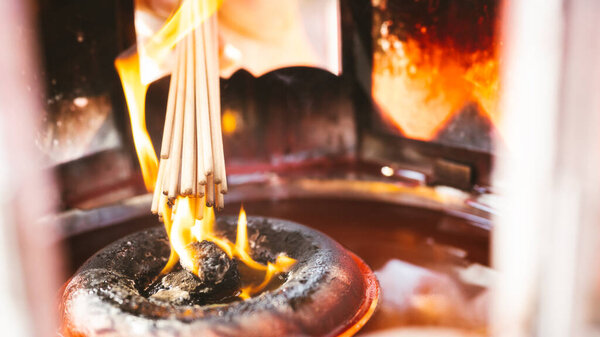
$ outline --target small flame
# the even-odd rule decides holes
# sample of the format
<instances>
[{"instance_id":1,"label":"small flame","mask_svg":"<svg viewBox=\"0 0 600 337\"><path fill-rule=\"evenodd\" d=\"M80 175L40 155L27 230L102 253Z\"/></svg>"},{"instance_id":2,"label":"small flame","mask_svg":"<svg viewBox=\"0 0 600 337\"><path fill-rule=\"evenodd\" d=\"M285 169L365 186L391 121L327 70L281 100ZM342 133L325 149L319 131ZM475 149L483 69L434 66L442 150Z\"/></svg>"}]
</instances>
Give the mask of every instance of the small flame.
<instances>
[{"instance_id":1,"label":"small flame","mask_svg":"<svg viewBox=\"0 0 600 337\"><path fill-rule=\"evenodd\" d=\"M222 117L222 129L223 133L227 135L231 135L235 133L238 128L236 114L237 113L232 110L228 109L223 112Z\"/></svg>"},{"instance_id":2,"label":"small flame","mask_svg":"<svg viewBox=\"0 0 600 337\"><path fill-rule=\"evenodd\" d=\"M237 231L235 249L235 256L241 259L245 264L254 269L259 270L266 270L267 266L262 265L254 260L250 257L250 251L248 242L247 231L247 217L243 205L240 210L237 226Z\"/></svg>"},{"instance_id":3,"label":"small flame","mask_svg":"<svg viewBox=\"0 0 600 337\"><path fill-rule=\"evenodd\" d=\"M190 250L186 248L195 241L192 229L195 224L194 217L192 213L192 199L180 197L177 201L177 211L174 215L173 223L171 227L170 238L171 248L176 252L179 257L180 263L184 268L191 271L196 274L198 273L194 264L194 259Z\"/></svg>"}]
</instances>

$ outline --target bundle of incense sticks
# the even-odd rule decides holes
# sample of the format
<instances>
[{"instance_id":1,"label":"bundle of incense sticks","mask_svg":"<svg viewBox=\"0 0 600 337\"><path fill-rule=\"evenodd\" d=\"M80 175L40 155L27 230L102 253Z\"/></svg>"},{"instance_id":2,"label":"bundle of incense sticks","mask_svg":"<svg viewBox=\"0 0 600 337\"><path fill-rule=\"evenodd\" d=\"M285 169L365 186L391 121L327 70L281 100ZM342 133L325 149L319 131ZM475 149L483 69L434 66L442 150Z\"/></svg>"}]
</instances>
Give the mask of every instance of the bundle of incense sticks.
<instances>
[{"instance_id":1,"label":"bundle of incense sticks","mask_svg":"<svg viewBox=\"0 0 600 337\"><path fill-rule=\"evenodd\" d=\"M162 217L167 202L172 205L179 196L191 197L196 200L196 217L201 218L204 205L218 209L224 206L224 195L227 191L227 186L221 127L217 23L216 15L212 15L201 23L198 27L185 36L176 46L176 65L173 70L170 84L158 174L151 208L152 212ZM194 15L210 0L192 0L195 9L186 14L191 21Z\"/></svg>"}]
</instances>

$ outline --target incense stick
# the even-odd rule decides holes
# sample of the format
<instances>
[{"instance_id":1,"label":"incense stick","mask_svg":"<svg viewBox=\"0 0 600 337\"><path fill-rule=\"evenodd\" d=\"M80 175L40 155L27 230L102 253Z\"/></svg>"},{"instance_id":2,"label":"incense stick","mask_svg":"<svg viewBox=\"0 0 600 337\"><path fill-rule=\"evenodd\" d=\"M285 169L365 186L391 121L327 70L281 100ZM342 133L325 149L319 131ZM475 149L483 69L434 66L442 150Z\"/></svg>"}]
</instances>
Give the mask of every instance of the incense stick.
<instances>
[{"instance_id":1,"label":"incense stick","mask_svg":"<svg viewBox=\"0 0 600 337\"><path fill-rule=\"evenodd\" d=\"M178 42L175 50L176 63L171 76L163 134L158 174L151 207L151 211L164 220L167 203L174 208L176 199L180 196L192 197L192 212L196 219L202 219L205 206L222 209L224 205L224 194L227 190L221 123L220 85L219 81L217 17L213 15L201 23ZM198 12L208 9L208 0L192 1L192 10L188 12L186 20L193 21Z\"/></svg>"},{"instance_id":2,"label":"incense stick","mask_svg":"<svg viewBox=\"0 0 600 337\"><path fill-rule=\"evenodd\" d=\"M199 102L198 108L200 115L202 128L197 131L201 133L203 149L203 160L204 174L207 176L213 174L213 154L210 117L210 85L208 77L207 50L204 44L207 34L207 22L205 21L197 28L196 41L196 47L199 52L197 58L199 66L196 72L196 82L197 86L196 91ZM200 9L203 10L207 7L206 1L202 0Z\"/></svg>"},{"instance_id":3,"label":"incense stick","mask_svg":"<svg viewBox=\"0 0 600 337\"><path fill-rule=\"evenodd\" d=\"M205 186L206 190L205 194L206 202L206 206L210 207L214 206L215 196L215 187L214 180L212 175L211 175L207 177L207 185Z\"/></svg>"},{"instance_id":4,"label":"incense stick","mask_svg":"<svg viewBox=\"0 0 600 337\"><path fill-rule=\"evenodd\" d=\"M191 196L197 183L194 181L196 168L195 164L197 152L195 146L196 140L195 103L194 78L192 75L195 67L193 32L185 38L186 48L186 72L191 70L190 75L186 75L186 88L185 92L184 119L183 142L181 169L181 189L180 194L184 196Z\"/></svg>"},{"instance_id":5,"label":"incense stick","mask_svg":"<svg viewBox=\"0 0 600 337\"><path fill-rule=\"evenodd\" d=\"M171 146L172 132L174 120L174 112L175 108L178 79L179 72L177 70L179 61L179 57L180 53L178 53L176 48L175 52L176 56L176 60L174 68L172 72L168 95L166 115L162 141L161 148L161 153L160 157L164 159L168 159Z\"/></svg>"},{"instance_id":6,"label":"incense stick","mask_svg":"<svg viewBox=\"0 0 600 337\"><path fill-rule=\"evenodd\" d=\"M214 175L214 180L217 185L222 182L224 169L221 164L222 140L221 129L219 88L218 71L218 49L216 30L216 16L212 16L206 20L205 25L204 45L206 58L207 80L208 86L211 139L213 155Z\"/></svg>"},{"instance_id":7,"label":"incense stick","mask_svg":"<svg viewBox=\"0 0 600 337\"><path fill-rule=\"evenodd\" d=\"M161 159L159 165L158 173L157 176L157 180L154 191L153 192L153 197L151 207L151 212L154 214L158 214L159 208L159 204L160 198L162 194L162 187L165 168L167 160L168 159Z\"/></svg>"},{"instance_id":8,"label":"incense stick","mask_svg":"<svg viewBox=\"0 0 600 337\"><path fill-rule=\"evenodd\" d=\"M181 43L179 52L181 53L178 71L179 71L178 78L177 98L175 110L175 118L173 132L172 147L170 153L170 168L168 176L169 181L167 194L170 200L174 200L180 193L179 185L180 181L181 159L183 140L183 132L185 105L184 104L185 92L188 88L185 88L186 72L186 43Z\"/></svg>"}]
</instances>

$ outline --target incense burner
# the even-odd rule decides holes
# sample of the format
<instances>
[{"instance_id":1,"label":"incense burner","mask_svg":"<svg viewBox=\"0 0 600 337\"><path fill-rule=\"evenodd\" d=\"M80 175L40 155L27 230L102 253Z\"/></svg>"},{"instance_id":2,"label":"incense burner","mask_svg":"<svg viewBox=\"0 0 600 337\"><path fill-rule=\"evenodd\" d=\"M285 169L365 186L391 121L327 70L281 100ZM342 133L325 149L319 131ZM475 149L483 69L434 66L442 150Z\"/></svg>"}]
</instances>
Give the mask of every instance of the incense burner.
<instances>
[{"instance_id":1,"label":"incense burner","mask_svg":"<svg viewBox=\"0 0 600 337\"><path fill-rule=\"evenodd\" d=\"M154 284L169 255L169 243L163 228L153 228L130 235L109 245L90 258L67 283L62 300L63 312L63 334L68 336L239 336L317 335L322 336L351 335L364 325L375 309L379 296L379 287L374 275L362 260L322 233L293 222L269 218L249 217L248 228L253 257L260 261L274 260L277 255L283 253L297 260L296 264L263 292L247 300L235 298L235 289L230 297L182 304L158 301L148 296L147 289ZM236 222L235 217L219 217L215 229L223 238L235 238Z\"/></svg>"}]
</instances>

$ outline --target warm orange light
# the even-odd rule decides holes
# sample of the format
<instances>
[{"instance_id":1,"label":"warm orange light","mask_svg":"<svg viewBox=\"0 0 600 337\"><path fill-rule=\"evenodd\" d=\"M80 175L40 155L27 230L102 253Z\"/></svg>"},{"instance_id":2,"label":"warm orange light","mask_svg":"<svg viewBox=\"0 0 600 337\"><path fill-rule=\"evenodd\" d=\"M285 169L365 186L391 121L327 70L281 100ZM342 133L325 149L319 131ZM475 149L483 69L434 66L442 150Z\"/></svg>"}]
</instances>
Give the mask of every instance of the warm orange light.
<instances>
[{"instance_id":1,"label":"warm orange light","mask_svg":"<svg viewBox=\"0 0 600 337\"><path fill-rule=\"evenodd\" d=\"M499 61L495 58L490 58L480 53L473 55L476 60L465 75L465 79L473 85L472 90L473 97L479 104L482 109L490 118L494 125L501 126L500 119L501 117L499 112L498 105L500 87L499 74ZM499 131L502 132L501 128Z\"/></svg>"},{"instance_id":2,"label":"warm orange light","mask_svg":"<svg viewBox=\"0 0 600 337\"><path fill-rule=\"evenodd\" d=\"M171 17L166 22L156 34L149 39L148 43L143 46L146 55L154 61L160 63L168 55L170 50L184 37L209 17L216 13L222 4L223 0L185 0Z\"/></svg>"},{"instance_id":3,"label":"warm orange light","mask_svg":"<svg viewBox=\"0 0 600 337\"><path fill-rule=\"evenodd\" d=\"M374 98L385 117L401 132L407 137L422 140L432 140L449 119L469 104L476 103L480 108L492 121L496 126L499 118L496 106L499 98L499 72L498 59L493 51L467 53L454 50L450 47L409 39L403 42L393 35L379 41L382 51L375 54L372 89ZM428 32L422 29L422 33Z\"/></svg>"},{"instance_id":4,"label":"warm orange light","mask_svg":"<svg viewBox=\"0 0 600 337\"><path fill-rule=\"evenodd\" d=\"M243 299L248 299L253 295L259 292L269 285L273 277L278 274L283 272L287 272L296 262L296 260L291 258L284 255L281 255L277 257L275 264L268 262L265 275L263 282L258 285L253 285L247 286L242 288L239 296Z\"/></svg>"},{"instance_id":5,"label":"warm orange light","mask_svg":"<svg viewBox=\"0 0 600 337\"><path fill-rule=\"evenodd\" d=\"M267 266L265 266L253 260L250 255L250 251L248 242L247 231L247 217L243 205L240 210L237 226L237 231L235 249L235 256L239 258L247 265L253 269L262 270L267 270Z\"/></svg>"},{"instance_id":6,"label":"warm orange light","mask_svg":"<svg viewBox=\"0 0 600 337\"><path fill-rule=\"evenodd\" d=\"M234 134L237 129L237 122L236 113L231 110L225 110L222 115L222 130L224 134L229 135Z\"/></svg>"},{"instance_id":7,"label":"warm orange light","mask_svg":"<svg viewBox=\"0 0 600 337\"><path fill-rule=\"evenodd\" d=\"M170 214L165 215L165 226L168 230L172 251L166 266L161 273L167 273L179 262L186 269L198 274L192 255L188 248L191 244L205 240L213 242L222 249L231 258L236 258L251 269L266 272L263 281L257 285L246 285L241 289L240 298L247 299L263 290L271 281L274 276L280 273L288 271L297 261L285 255L280 255L276 258L275 263L268 263L264 265L254 260L251 256L251 252L248 240L247 227L247 218L245 210L241 208L238 220L236 238L236 242L232 243L225 238L218 237L213 231L215 222L214 208L205 206L201 221L194 214L194 209L196 202L193 198L181 197L176 200L176 204L173 208L172 223Z\"/></svg>"},{"instance_id":8,"label":"warm orange light","mask_svg":"<svg viewBox=\"0 0 600 337\"><path fill-rule=\"evenodd\" d=\"M247 215L242 205L239 214L237 226L236 245L236 249L242 251L248 251L247 232Z\"/></svg>"},{"instance_id":9,"label":"warm orange light","mask_svg":"<svg viewBox=\"0 0 600 337\"><path fill-rule=\"evenodd\" d=\"M170 233L170 238L171 248L178 254L180 264L186 269L191 271L197 274L198 272L194 266L194 258L191 252L187 247L195 241L192 229L196 223L192 211L192 203L190 198L179 197L177 201L177 209L173 216L173 222Z\"/></svg>"},{"instance_id":10,"label":"warm orange light","mask_svg":"<svg viewBox=\"0 0 600 337\"><path fill-rule=\"evenodd\" d=\"M143 83L142 80L139 55L133 50L130 54L121 56L114 61L121 80L130 116L134 143L141 168L145 184L148 191L154 191L158 169L158 160L153 146L147 131L145 119L145 101L148 85ZM156 34L144 45L139 46L146 52L143 54L159 64L164 58L181 39L207 18L216 13L223 0L188 0L183 3ZM194 15L182 15L182 11L187 13L193 11Z\"/></svg>"},{"instance_id":11,"label":"warm orange light","mask_svg":"<svg viewBox=\"0 0 600 337\"><path fill-rule=\"evenodd\" d=\"M146 128L145 115L145 99L148 86L141 83L140 68L139 58L137 54L120 57L115 60L115 66L120 76L128 108L129 112L134 143L147 191L153 191L155 186L158 169L158 160L153 146Z\"/></svg>"}]
</instances>

